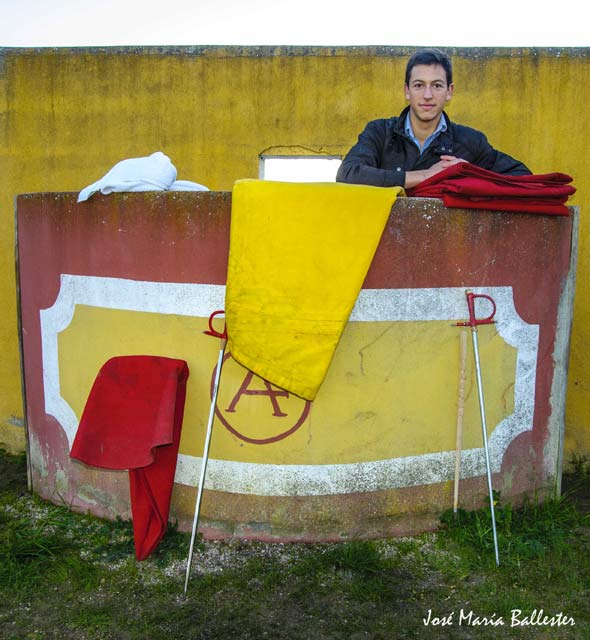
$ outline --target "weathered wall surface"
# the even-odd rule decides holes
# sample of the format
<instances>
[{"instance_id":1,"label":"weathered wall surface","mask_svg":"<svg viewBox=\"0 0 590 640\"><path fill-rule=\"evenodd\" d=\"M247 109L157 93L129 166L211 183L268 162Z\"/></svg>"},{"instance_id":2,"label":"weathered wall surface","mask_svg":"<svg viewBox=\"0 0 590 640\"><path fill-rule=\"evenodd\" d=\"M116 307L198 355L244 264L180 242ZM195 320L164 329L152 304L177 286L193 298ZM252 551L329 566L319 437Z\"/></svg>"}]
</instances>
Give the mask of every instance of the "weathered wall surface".
<instances>
[{"instance_id":1,"label":"weathered wall surface","mask_svg":"<svg viewBox=\"0 0 590 640\"><path fill-rule=\"evenodd\" d=\"M452 504L460 371L465 369L461 458L460 504L467 509L485 502L486 486L477 386L471 347L461 365L460 336L469 332L455 323L467 316L465 288L493 297L496 307L495 323L478 327L493 487L513 503L553 491L559 480L563 423L564 373L571 312L570 265L576 218L444 208L437 200L397 198L362 288L315 401L306 401L255 376L226 353L211 444L201 531L209 537L230 535L278 540L320 540L410 533L436 527L440 513ZM172 514L182 528L190 528L220 341L204 334L209 313L224 306L230 226L231 194L215 193L115 194L76 204L76 194L31 194L18 197L18 226L24 355L32 487L42 496L103 517L129 516L129 487L124 473L91 468L68 456L91 388L101 366L113 356L150 355L185 359L190 371L172 503ZM484 319L492 312L489 301L478 300L477 316ZM130 450L103 437L100 441L124 455ZM309 189L290 215L295 215L310 199Z\"/></svg>"},{"instance_id":2,"label":"weathered wall surface","mask_svg":"<svg viewBox=\"0 0 590 640\"><path fill-rule=\"evenodd\" d=\"M179 179L196 180L215 190L229 190L237 178L257 177L260 153L345 154L368 119L396 114L403 108L403 73L409 48L294 48L186 47L180 48L46 49L0 49L0 303L4 311L0 323L0 445L16 450L24 448L23 409L20 378L13 249L15 194L40 191L76 191L99 178L117 161L161 150L168 154L177 167ZM578 274L570 365L565 451L590 454L590 366L586 358L590 340L588 233L590 115L586 108L588 88L581 80L590 74L590 50L456 49L453 53L456 91L448 112L452 119L484 130L493 144L525 161L536 174L556 170L572 174L579 192L570 202L581 206Z\"/></svg>"}]
</instances>

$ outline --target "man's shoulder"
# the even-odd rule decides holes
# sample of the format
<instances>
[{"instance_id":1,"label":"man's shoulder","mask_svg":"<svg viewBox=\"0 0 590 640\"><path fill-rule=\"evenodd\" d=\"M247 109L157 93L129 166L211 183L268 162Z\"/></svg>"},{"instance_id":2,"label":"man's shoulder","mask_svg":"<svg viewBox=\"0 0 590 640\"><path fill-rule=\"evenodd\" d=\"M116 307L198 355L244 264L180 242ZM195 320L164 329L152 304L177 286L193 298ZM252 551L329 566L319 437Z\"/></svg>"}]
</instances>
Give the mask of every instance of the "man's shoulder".
<instances>
[{"instance_id":1,"label":"man's shoulder","mask_svg":"<svg viewBox=\"0 0 590 640\"><path fill-rule=\"evenodd\" d=\"M365 127L365 131L366 130L377 132L382 132L386 133L397 129L400 118L396 116L388 118L380 118L369 121Z\"/></svg>"}]
</instances>

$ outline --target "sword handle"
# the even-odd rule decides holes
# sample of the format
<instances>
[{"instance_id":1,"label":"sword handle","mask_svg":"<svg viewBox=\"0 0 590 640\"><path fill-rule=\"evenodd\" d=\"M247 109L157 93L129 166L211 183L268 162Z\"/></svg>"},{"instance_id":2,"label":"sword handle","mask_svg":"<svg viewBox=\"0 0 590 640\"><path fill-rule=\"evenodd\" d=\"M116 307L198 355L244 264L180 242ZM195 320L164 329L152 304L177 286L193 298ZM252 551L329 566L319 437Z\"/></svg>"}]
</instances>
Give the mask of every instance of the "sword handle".
<instances>
[{"instance_id":1,"label":"sword handle","mask_svg":"<svg viewBox=\"0 0 590 640\"><path fill-rule=\"evenodd\" d=\"M227 340L227 329L225 325L222 333L214 329L213 324L213 319L218 315L225 314L224 310L217 310L212 313L209 318L208 321L209 330L204 331L205 334L222 339L223 340Z\"/></svg>"},{"instance_id":2,"label":"sword handle","mask_svg":"<svg viewBox=\"0 0 590 640\"><path fill-rule=\"evenodd\" d=\"M479 325L488 324L492 324L495 322L494 318L496 311L496 305L494 300L489 295L483 294L475 294L468 290L466 293L467 302L469 313L469 320L464 322L458 322L456 326L468 326L474 329ZM492 311L490 315L484 318L477 318L475 310L475 299L482 298L490 302L492 306Z\"/></svg>"}]
</instances>

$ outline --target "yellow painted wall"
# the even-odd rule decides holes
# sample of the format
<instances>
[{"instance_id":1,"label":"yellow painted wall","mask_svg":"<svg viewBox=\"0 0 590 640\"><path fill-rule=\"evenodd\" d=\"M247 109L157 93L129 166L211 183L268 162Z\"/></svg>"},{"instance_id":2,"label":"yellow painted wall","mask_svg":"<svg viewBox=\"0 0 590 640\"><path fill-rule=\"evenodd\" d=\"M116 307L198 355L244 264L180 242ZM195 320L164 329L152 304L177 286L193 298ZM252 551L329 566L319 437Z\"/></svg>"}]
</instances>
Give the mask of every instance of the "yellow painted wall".
<instances>
[{"instance_id":1,"label":"yellow painted wall","mask_svg":"<svg viewBox=\"0 0 590 640\"><path fill-rule=\"evenodd\" d=\"M456 440L455 430L457 389L454 375L449 382L449 371L459 371L459 331L448 321L425 321L416 341L416 322L354 322L347 326L329 371L314 404L312 420L288 438L269 447L246 445L221 427L212 442L210 455L215 459L282 465L310 464L315 465L360 463L453 451ZM186 360L191 373L184 414L180 453L195 456L201 455L209 408L201 399L208 397L211 383L211 364L216 362L218 343L197 331L195 316L179 316L99 308L77 304L73 320L59 335L60 385L64 398L80 419L97 371L108 359L121 354L123 344L126 354L144 354L149 342L149 352ZM514 412L514 388L516 377L516 349L507 344L492 325L478 328L481 356L487 367L485 383L489 431ZM272 406L267 398L253 402L241 398L239 411L232 420L232 427L248 437L260 440L277 435L277 420L272 417ZM226 419L230 417L227 407L238 398L236 393L248 371L230 358L223 368L224 384L220 387L218 405ZM473 364L468 361L465 373L465 425L477 425L480 416ZM281 411L288 414L283 428L293 426L293 417L302 413L305 401L292 394L277 401ZM464 429L463 450L481 446L481 430ZM350 362L358 360L360 353L363 365L351 367ZM346 389L346 399L339 397L338 389ZM252 387L261 388L258 378Z\"/></svg>"},{"instance_id":2,"label":"yellow painted wall","mask_svg":"<svg viewBox=\"0 0 590 640\"><path fill-rule=\"evenodd\" d=\"M14 268L14 195L39 191L77 191L101 177L116 161L161 150L168 154L178 169L178 178L197 181L215 190L230 190L235 179L258 176L258 160L261 153L310 154L345 154L368 119L396 115L403 107L403 75L409 48L359 48L186 47L180 48L35 49L0 49L0 303L3 313L0 318L0 446L22 451L24 444ZM571 202L582 207L578 274L567 405L565 456L590 454L590 365L585 355L590 347L589 270L590 139L589 86L584 80L590 75L590 49L452 49L455 71L455 95L448 111L451 119L483 130L497 147L523 160L536 174L559 170L573 175L578 192Z\"/></svg>"}]
</instances>

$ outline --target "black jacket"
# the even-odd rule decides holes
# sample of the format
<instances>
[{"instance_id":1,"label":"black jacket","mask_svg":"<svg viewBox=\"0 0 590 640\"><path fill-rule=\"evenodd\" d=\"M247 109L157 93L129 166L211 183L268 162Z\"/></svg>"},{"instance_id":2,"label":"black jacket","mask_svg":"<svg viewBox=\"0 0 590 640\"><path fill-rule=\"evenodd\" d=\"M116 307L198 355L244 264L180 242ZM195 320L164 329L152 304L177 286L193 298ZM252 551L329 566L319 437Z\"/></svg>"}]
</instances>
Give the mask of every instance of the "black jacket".
<instances>
[{"instance_id":1,"label":"black jacket","mask_svg":"<svg viewBox=\"0 0 590 640\"><path fill-rule=\"evenodd\" d=\"M441 155L450 155L461 158L478 166L499 173L517 175L531 174L530 170L518 160L493 148L484 134L474 129L451 122L446 113L447 130L440 133L425 151L421 155L417 146L405 133L405 122L409 106L397 117L376 120L369 122L355 144L344 159L338 171L336 181L341 182L379 186L405 186L405 171L422 170L427 169L439 161Z\"/></svg>"}]
</instances>

